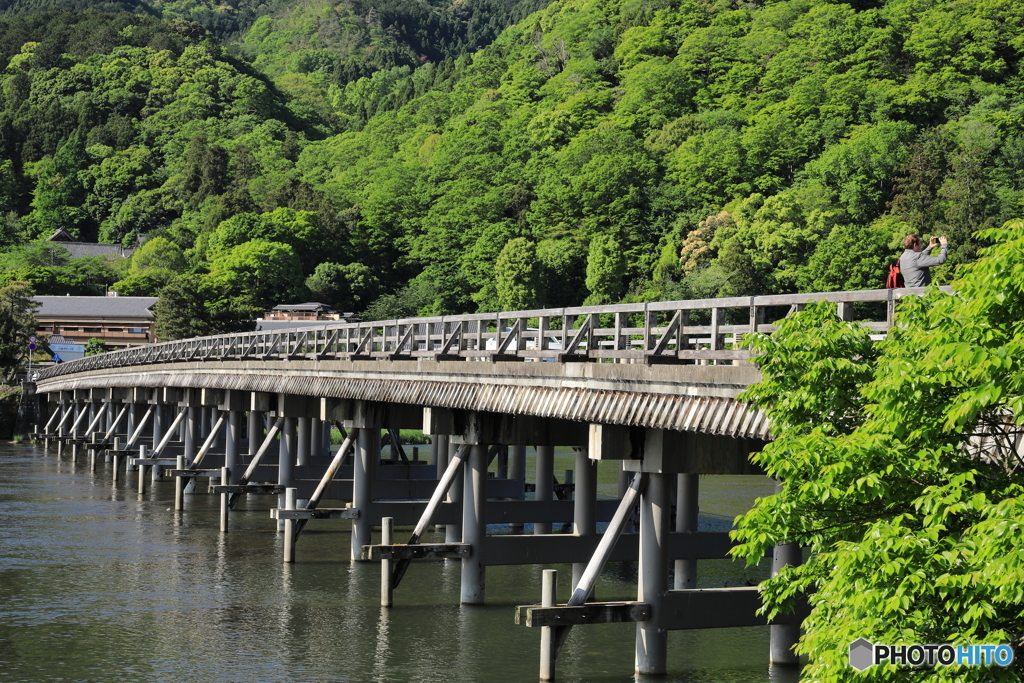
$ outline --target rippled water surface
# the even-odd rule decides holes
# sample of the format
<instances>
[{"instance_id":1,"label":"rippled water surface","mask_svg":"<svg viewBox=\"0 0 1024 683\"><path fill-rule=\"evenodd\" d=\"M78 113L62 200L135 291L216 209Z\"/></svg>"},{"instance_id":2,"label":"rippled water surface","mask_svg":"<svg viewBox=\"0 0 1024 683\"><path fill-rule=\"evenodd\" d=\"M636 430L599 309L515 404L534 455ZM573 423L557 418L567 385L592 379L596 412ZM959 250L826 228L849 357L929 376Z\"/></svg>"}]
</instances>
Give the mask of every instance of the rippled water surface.
<instances>
[{"instance_id":1,"label":"rippled water surface","mask_svg":"<svg viewBox=\"0 0 1024 683\"><path fill-rule=\"evenodd\" d=\"M540 630L513 625L514 605L539 602L541 566L488 567L486 607L459 607L459 566L455 563L415 563L396 592L394 609L379 607L379 565L348 562L349 538L346 521L315 521L302 536L294 566L281 563L281 540L266 512L273 499L249 497L232 516L230 534L218 533L218 500L212 496L188 496L184 513L172 512L173 484L157 484L139 498L132 482L111 483L109 464L91 473L81 457L77 465L34 446L0 445L0 681L372 681L459 682L537 681ZM794 672L767 667L768 628L760 627L671 633L667 681L794 681ZM634 628L630 623L575 628L558 659L558 681L632 681ZM718 478L702 492L702 508L729 513L771 490L761 479ZM598 599L635 599L636 566L619 564L607 567L598 588ZM700 582L706 586L736 585L761 578L759 573L731 562L702 563ZM559 566L561 601L568 597L569 566ZM721 524L727 517L703 516L702 526Z\"/></svg>"}]
</instances>

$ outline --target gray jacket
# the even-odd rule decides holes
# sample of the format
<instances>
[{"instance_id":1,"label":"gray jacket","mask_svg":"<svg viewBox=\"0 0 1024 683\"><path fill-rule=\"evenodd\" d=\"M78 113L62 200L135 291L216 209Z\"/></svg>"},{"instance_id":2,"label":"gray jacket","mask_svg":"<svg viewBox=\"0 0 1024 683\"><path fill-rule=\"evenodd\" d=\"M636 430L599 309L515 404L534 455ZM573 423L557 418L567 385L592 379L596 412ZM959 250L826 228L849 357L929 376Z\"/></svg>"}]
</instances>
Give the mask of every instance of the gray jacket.
<instances>
[{"instance_id":1,"label":"gray jacket","mask_svg":"<svg viewBox=\"0 0 1024 683\"><path fill-rule=\"evenodd\" d=\"M911 249L905 250L899 261L900 265L900 271L903 276L906 287L921 287L929 285L931 281L930 267L946 263L948 245L941 245L940 254L935 257L928 255L926 250L917 253Z\"/></svg>"}]
</instances>

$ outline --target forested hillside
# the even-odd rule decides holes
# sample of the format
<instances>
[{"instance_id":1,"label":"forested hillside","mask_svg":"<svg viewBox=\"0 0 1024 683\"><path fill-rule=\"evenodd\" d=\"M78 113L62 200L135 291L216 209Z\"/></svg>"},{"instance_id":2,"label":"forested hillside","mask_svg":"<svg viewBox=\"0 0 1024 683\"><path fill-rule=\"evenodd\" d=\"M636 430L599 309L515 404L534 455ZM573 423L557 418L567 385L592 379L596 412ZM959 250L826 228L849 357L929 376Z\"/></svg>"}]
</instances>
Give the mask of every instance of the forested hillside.
<instances>
[{"instance_id":1,"label":"forested hillside","mask_svg":"<svg viewBox=\"0 0 1024 683\"><path fill-rule=\"evenodd\" d=\"M52 290L75 278L42 273L41 252L13 247L65 225L85 238L130 241L143 232L150 238L125 272L104 275L126 293L157 293L190 306L201 332L281 301L313 297L370 315L457 312L642 299L878 287L904 233L947 234L952 244L950 264L934 270L937 281L948 281L954 266L975 256L974 231L1020 215L1024 206L1024 106L1021 102L1024 0L836 2L801 0L756 3L618 0L559 0L515 25L478 52L452 55L475 46L527 5L502 5L476 22L444 23L466 9L456 2L442 13L426 4L392 22L387 5L307 3L257 19L226 48L196 23L147 15L58 12L0 19L0 182L7 270Z\"/></svg>"}]
</instances>

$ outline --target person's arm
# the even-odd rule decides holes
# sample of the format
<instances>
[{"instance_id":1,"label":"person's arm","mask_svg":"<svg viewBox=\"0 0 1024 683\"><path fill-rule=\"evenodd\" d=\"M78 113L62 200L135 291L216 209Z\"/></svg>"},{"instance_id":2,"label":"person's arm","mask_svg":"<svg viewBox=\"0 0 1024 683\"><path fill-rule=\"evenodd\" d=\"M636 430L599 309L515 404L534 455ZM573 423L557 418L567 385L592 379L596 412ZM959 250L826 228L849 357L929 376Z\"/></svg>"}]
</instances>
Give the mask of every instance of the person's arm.
<instances>
[{"instance_id":1,"label":"person's arm","mask_svg":"<svg viewBox=\"0 0 1024 683\"><path fill-rule=\"evenodd\" d=\"M940 254L937 256L931 256L924 252L920 253L916 260L919 267L930 267L943 264L947 260L948 242L946 237L932 238L928 247L929 252L934 247L934 243L937 238L940 248Z\"/></svg>"}]
</instances>

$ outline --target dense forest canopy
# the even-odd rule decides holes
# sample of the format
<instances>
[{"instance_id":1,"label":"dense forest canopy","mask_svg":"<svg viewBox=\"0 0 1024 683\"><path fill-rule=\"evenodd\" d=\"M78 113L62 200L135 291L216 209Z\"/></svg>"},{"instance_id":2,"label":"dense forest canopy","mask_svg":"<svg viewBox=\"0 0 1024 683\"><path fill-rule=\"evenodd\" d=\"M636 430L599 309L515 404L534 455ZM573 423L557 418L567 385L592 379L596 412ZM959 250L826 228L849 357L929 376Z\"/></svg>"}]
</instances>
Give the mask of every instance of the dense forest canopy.
<instances>
[{"instance_id":1,"label":"dense forest canopy","mask_svg":"<svg viewBox=\"0 0 1024 683\"><path fill-rule=\"evenodd\" d=\"M81 238L132 243L142 234L155 243L144 263L82 275L74 263L48 266L69 281L111 285L128 294L156 294L180 279L199 284L174 290L199 298L214 328L286 300L311 297L377 317L652 299L879 287L905 233L949 235L952 257L933 274L948 283L955 265L972 260L981 245L972 233L1020 215L1024 207L1023 0L891 0L878 2L683 0L559 0L503 30L533 8L528 3L324 2L235 6L236 29L221 29L205 12L227 9L188 0L133 5L127 13L57 9L38 14L29 0L5 4L0 23L0 217L8 280L29 278L48 291L61 286L38 272L40 247L24 248L62 225Z\"/></svg>"}]
</instances>

